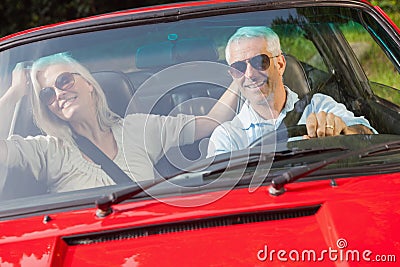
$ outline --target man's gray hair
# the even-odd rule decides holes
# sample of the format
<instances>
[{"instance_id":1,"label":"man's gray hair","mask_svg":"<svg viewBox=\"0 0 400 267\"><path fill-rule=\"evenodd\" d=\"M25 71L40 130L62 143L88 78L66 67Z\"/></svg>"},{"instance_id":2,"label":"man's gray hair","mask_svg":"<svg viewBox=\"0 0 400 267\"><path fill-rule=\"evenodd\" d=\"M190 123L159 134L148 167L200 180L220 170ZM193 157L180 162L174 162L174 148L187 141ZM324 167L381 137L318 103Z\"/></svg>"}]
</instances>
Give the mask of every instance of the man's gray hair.
<instances>
[{"instance_id":1,"label":"man's gray hair","mask_svg":"<svg viewBox=\"0 0 400 267\"><path fill-rule=\"evenodd\" d=\"M271 56L276 56L282 53L281 50L279 37L271 28L263 26L249 26L245 27L241 27L232 35L228 41L225 52L226 60L228 62L230 62L229 46L230 46L232 42L245 38L264 38L267 42L267 46L268 51L273 55Z\"/></svg>"},{"instance_id":2,"label":"man's gray hair","mask_svg":"<svg viewBox=\"0 0 400 267\"><path fill-rule=\"evenodd\" d=\"M42 88L38 80L38 75L47 68L53 65L65 65L72 69L74 73L77 73L84 79L93 86L93 95L97 112L97 120L102 130L106 130L110 128L121 120L119 116L110 110L107 104L106 97L101 87L88 70L81 64L66 53L60 53L40 58L32 64L31 77L33 88L32 98L33 108L33 116L38 127L46 134L56 137L61 141L69 143L74 143L72 136L72 130L68 122L62 120L52 113L47 106L40 101L39 93Z\"/></svg>"}]
</instances>

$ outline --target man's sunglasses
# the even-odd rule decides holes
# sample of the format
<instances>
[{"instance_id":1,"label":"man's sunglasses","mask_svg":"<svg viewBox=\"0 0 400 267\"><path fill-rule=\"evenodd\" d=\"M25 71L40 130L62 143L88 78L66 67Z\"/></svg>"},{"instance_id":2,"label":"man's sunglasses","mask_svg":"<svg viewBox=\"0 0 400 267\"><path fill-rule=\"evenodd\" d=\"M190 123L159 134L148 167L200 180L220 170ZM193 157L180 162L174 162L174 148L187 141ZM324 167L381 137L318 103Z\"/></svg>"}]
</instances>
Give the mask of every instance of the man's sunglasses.
<instances>
[{"instance_id":1,"label":"man's sunglasses","mask_svg":"<svg viewBox=\"0 0 400 267\"><path fill-rule=\"evenodd\" d=\"M77 73L64 72L59 75L56 79L55 84L54 84L56 88L63 91L67 91L74 87L75 82L74 75L75 74L80 75ZM56 93L54 89L54 87L44 87L40 92L39 97L43 104L49 105L53 104L56 99Z\"/></svg>"},{"instance_id":2,"label":"man's sunglasses","mask_svg":"<svg viewBox=\"0 0 400 267\"><path fill-rule=\"evenodd\" d=\"M264 54L260 54L249 59L232 63L229 70L230 74L235 78L241 78L244 74L246 72L247 66L247 62L249 62L251 66L255 69L259 71L264 71L268 69L270 65L270 59L273 58L277 57L280 55L276 56L270 57L269 56Z\"/></svg>"}]
</instances>

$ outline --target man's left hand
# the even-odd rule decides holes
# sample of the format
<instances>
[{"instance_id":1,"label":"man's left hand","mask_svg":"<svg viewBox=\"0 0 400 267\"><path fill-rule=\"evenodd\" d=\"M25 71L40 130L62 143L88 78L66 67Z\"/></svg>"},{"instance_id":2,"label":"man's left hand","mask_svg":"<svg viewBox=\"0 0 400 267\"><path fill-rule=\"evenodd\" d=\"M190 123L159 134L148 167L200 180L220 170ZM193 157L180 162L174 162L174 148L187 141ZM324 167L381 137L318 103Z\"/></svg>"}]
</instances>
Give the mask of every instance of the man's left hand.
<instances>
[{"instance_id":1,"label":"man's left hand","mask_svg":"<svg viewBox=\"0 0 400 267\"><path fill-rule=\"evenodd\" d=\"M372 131L364 125L359 125L347 126L341 118L337 116L332 113L327 113L323 111L316 114L312 113L308 116L306 120L307 136L304 136L304 138L309 138L329 136L336 136L342 134L346 135L355 134L372 134Z\"/></svg>"}]
</instances>

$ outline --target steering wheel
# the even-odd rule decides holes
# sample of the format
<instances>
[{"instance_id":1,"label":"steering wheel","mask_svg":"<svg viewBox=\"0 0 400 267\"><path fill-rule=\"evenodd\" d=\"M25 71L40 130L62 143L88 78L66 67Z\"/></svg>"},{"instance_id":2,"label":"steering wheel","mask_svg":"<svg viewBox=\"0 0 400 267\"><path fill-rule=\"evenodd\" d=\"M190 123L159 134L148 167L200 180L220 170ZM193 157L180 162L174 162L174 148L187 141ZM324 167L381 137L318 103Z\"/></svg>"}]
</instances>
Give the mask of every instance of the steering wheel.
<instances>
[{"instance_id":1,"label":"steering wheel","mask_svg":"<svg viewBox=\"0 0 400 267\"><path fill-rule=\"evenodd\" d=\"M285 140L287 141L288 138L300 136L307 135L307 132L306 125L295 125L293 126L278 128L277 130L266 133L266 134L261 136L252 142L249 146L250 148L262 145L264 143L269 144L272 142L282 141Z\"/></svg>"}]
</instances>

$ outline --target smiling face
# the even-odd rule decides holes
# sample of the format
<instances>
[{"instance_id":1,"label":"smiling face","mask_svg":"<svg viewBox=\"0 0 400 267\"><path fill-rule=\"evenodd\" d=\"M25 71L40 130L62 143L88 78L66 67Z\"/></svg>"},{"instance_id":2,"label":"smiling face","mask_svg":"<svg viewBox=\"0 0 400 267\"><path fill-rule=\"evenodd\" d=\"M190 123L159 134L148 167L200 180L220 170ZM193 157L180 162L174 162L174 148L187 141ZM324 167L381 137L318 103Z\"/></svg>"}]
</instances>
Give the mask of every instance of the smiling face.
<instances>
[{"instance_id":1,"label":"smiling face","mask_svg":"<svg viewBox=\"0 0 400 267\"><path fill-rule=\"evenodd\" d=\"M85 116L91 114L94 109L94 103L92 95L93 88L81 75L74 73L67 65L58 64L47 68L38 75L38 80L42 88L50 87L55 93L55 101L47 105L50 111L62 120L70 122L81 120ZM65 72L73 73L72 76L73 80L67 85L68 90L62 90L55 85L58 77Z\"/></svg>"},{"instance_id":2,"label":"smiling face","mask_svg":"<svg viewBox=\"0 0 400 267\"><path fill-rule=\"evenodd\" d=\"M263 106L268 105L275 109L278 101L278 106L281 106L282 98L284 103L286 94L283 86L282 77L286 64L283 55L275 55L268 51L267 41L261 37L256 37L252 38L241 38L231 42L228 50L230 54L228 65L230 65L235 62L242 61L246 61L247 67L243 76L239 78L236 78L241 86L242 93L249 101L252 106L256 109L255 106ZM255 68L250 64L249 60L253 58L253 57L264 54L268 56L270 65L268 69L264 70L259 70ZM274 64L274 55L277 63Z\"/></svg>"}]
</instances>

